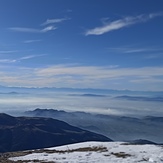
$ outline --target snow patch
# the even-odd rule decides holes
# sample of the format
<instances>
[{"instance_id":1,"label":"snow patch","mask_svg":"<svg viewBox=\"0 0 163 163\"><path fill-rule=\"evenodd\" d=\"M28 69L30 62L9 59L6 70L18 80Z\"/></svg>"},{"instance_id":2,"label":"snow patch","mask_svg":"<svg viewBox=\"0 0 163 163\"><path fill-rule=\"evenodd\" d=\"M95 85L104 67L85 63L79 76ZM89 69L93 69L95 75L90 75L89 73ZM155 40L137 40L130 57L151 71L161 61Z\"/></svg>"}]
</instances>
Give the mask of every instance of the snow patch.
<instances>
[{"instance_id":1,"label":"snow patch","mask_svg":"<svg viewBox=\"0 0 163 163\"><path fill-rule=\"evenodd\" d=\"M128 145L123 142L83 142L85 143L80 143L61 146L60 147L48 148L41 150L39 150L43 152L36 151L38 152L34 151L32 152L34 153L25 155L26 156L14 157L10 158L10 160L15 161L21 160L22 161L28 161L30 162L36 160L40 161L47 162L53 161L57 163L77 163L75 162L82 163L109 163L107 162L114 163L138 163L136 162L145 163L149 162L152 163L163 163L163 148L162 146L154 145Z\"/></svg>"}]
</instances>

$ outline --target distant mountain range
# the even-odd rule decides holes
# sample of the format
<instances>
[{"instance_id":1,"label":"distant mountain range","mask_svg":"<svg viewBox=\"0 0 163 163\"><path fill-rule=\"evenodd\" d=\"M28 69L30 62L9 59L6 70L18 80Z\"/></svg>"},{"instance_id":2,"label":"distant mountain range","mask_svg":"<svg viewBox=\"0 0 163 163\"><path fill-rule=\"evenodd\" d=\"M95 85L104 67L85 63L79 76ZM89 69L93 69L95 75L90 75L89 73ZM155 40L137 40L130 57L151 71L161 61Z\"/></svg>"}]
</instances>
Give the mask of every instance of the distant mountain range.
<instances>
[{"instance_id":1,"label":"distant mountain range","mask_svg":"<svg viewBox=\"0 0 163 163\"><path fill-rule=\"evenodd\" d=\"M36 110L24 112L24 115L28 116L47 117L51 117L60 120L62 120L68 123L77 127L101 134L102 134L110 138L115 141L130 141L139 139L148 140L158 143L163 143L163 136L162 138L163 132L163 117L158 117L150 116L138 118L134 117L118 116L112 115L94 114L83 112L67 112L62 110L46 109L34 109Z\"/></svg>"},{"instance_id":2,"label":"distant mountain range","mask_svg":"<svg viewBox=\"0 0 163 163\"><path fill-rule=\"evenodd\" d=\"M107 95L93 94L69 94L69 96L77 96L90 97L107 97Z\"/></svg>"},{"instance_id":3,"label":"distant mountain range","mask_svg":"<svg viewBox=\"0 0 163 163\"><path fill-rule=\"evenodd\" d=\"M129 142L128 144L135 145L144 145L148 144L157 145L157 143L151 141L140 139L136 140L134 140Z\"/></svg>"},{"instance_id":4,"label":"distant mountain range","mask_svg":"<svg viewBox=\"0 0 163 163\"><path fill-rule=\"evenodd\" d=\"M8 94L15 95L20 93L16 92L12 91L14 92L4 92L6 93L0 92L0 94Z\"/></svg>"},{"instance_id":5,"label":"distant mountain range","mask_svg":"<svg viewBox=\"0 0 163 163\"><path fill-rule=\"evenodd\" d=\"M33 92L41 91L48 92L72 92L77 93L75 92L80 92L84 94L97 94L104 95L108 94L117 95L119 94L124 95L148 95L159 96L163 96L163 91L141 91L123 90L118 90L106 89L102 89L84 88L66 88L48 87L18 87L14 87L0 86L0 91L1 93L12 92L24 93Z\"/></svg>"},{"instance_id":6,"label":"distant mountain range","mask_svg":"<svg viewBox=\"0 0 163 163\"><path fill-rule=\"evenodd\" d=\"M57 120L50 118L46 118L34 117L36 118L28 117L13 117L9 115L1 113L0 116L0 152L3 152L16 151L34 149L50 147L69 144L72 143L82 142L87 141L113 141L105 136L81 129L77 127L72 126L62 121Z\"/></svg>"},{"instance_id":7,"label":"distant mountain range","mask_svg":"<svg viewBox=\"0 0 163 163\"><path fill-rule=\"evenodd\" d=\"M114 97L117 99L127 100L140 101L152 101L163 102L163 97L150 97L136 96L130 96L125 95L121 96Z\"/></svg>"},{"instance_id":8,"label":"distant mountain range","mask_svg":"<svg viewBox=\"0 0 163 163\"><path fill-rule=\"evenodd\" d=\"M131 95L133 96L126 95L122 95L120 96L116 96L112 98L115 99L124 100L139 101L152 101L159 102L163 102L163 97L159 96L161 97L157 96L156 97L154 96L155 97L149 96L151 97L147 96L135 96ZM112 96L101 94L92 94L88 93L86 94L69 94L69 96L73 96L88 97L110 97Z\"/></svg>"}]
</instances>

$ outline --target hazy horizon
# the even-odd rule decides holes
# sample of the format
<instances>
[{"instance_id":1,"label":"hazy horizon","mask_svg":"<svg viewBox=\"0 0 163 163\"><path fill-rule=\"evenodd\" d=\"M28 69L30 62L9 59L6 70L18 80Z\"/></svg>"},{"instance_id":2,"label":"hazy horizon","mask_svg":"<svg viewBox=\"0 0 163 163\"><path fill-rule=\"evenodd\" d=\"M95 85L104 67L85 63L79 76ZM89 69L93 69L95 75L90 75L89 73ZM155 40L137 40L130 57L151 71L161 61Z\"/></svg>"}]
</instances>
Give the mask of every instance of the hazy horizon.
<instances>
[{"instance_id":1,"label":"hazy horizon","mask_svg":"<svg viewBox=\"0 0 163 163\"><path fill-rule=\"evenodd\" d=\"M156 94L153 95L149 93L149 96L146 91L146 94L136 94L136 92L129 91L123 92L124 91L114 92L103 93L94 90L91 92L88 88L88 91L81 91L73 89L68 91L49 91L49 89L45 90L37 89L30 89L24 90L20 88L17 90L16 88L12 89L7 88L3 94L0 89L0 103L1 105L0 112L13 113L19 113L30 110L33 110L37 108L44 109L52 109L68 111L81 111L90 113L103 114L111 115L128 116L136 117L139 116L158 116L163 115L162 106L163 108L163 101L157 101L158 97L162 98L163 97ZM135 100L117 98L125 95L133 97L139 97ZM143 97L150 98L157 98L155 99L150 101L147 99L144 100Z\"/></svg>"}]
</instances>

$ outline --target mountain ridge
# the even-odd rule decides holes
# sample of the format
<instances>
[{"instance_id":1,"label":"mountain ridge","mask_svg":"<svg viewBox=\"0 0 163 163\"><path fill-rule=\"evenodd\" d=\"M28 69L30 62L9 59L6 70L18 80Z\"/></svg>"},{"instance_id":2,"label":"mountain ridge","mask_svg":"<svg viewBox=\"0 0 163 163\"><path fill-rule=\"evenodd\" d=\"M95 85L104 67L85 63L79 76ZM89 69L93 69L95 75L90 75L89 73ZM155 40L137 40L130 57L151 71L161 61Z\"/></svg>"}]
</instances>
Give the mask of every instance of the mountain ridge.
<instances>
[{"instance_id":1,"label":"mountain ridge","mask_svg":"<svg viewBox=\"0 0 163 163\"><path fill-rule=\"evenodd\" d=\"M67 144L80 142L93 140L100 141L113 141L107 137L100 134L98 134L72 126L65 122L51 118L35 117L15 117L2 113L4 114L0 114L0 152L7 152L25 150L41 148L56 146Z\"/></svg>"},{"instance_id":2,"label":"mountain ridge","mask_svg":"<svg viewBox=\"0 0 163 163\"><path fill-rule=\"evenodd\" d=\"M102 134L114 140L115 141L132 141L138 139L144 139L152 141L161 144L163 143L163 139L161 135L163 134L163 127L162 129L163 121L163 117L155 117L151 116L141 117L133 117L123 116L113 115L95 114L84 112L67 112L63 110L49 109L39 109L38 107L38 109L25 112L24 115L29 116L48 117L52 117L56 119L63 120L68 123L75 126L94 132Z\"/></svg>"},{"instance_id":3,"label":"mountain ridge","mask_svg":"<svg viewBox=\"0 0 163 163\"><path fill-rule=\"evenodd\" d=\"M113 89L91 88L76 88L60 87L20 87L4 86L0 85L0 87L1 93L12 92L22 93L24 90L26 94L29 91L46 91L50 92L52 91L59 92L57 91L66 92L81 92L91 94L97 93L104 94L120 94L125 95L123 94L134 95L152 95L163 95L163 91L152 91L142 90L144 91L138 90L129 90L125 89L123 90Z\"/></svg>"}]
</instances>

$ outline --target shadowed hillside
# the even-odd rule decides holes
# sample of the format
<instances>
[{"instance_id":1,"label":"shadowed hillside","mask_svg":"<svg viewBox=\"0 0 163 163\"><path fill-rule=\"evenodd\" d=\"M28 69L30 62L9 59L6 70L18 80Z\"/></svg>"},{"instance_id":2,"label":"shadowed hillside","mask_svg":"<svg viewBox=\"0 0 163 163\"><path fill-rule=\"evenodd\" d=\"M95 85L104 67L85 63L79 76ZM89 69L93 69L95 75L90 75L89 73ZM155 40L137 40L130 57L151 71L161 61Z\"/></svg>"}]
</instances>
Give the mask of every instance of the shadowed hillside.
<instances>
[{"instance_id":1,"label":"shadowed hillside","mask_svg":"<svg viewBox=\"0 0 163 163\"><path fill-rule=\"evenodd\" d=\"M0 114L0 144L1 144L0 148L0 152L16 151L23 150L34 149L48 147L56 146L61 145L73 143L93 140L100 141L111 141L110 139L104 136L75 127L68 124L62 121L57 120L50 118L41 118L17 117L13 117L6 114Z\"/></svg>"}]
</instances>

